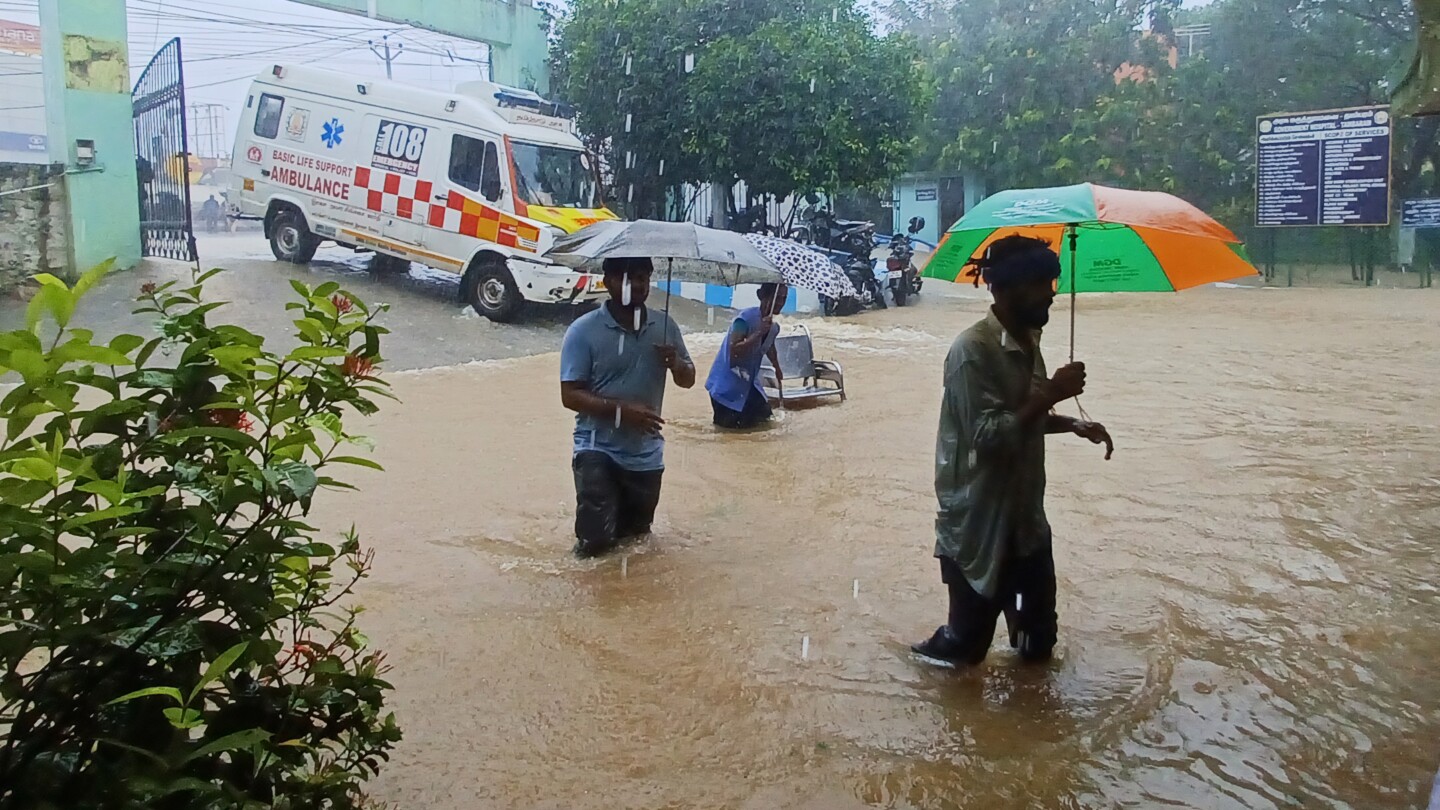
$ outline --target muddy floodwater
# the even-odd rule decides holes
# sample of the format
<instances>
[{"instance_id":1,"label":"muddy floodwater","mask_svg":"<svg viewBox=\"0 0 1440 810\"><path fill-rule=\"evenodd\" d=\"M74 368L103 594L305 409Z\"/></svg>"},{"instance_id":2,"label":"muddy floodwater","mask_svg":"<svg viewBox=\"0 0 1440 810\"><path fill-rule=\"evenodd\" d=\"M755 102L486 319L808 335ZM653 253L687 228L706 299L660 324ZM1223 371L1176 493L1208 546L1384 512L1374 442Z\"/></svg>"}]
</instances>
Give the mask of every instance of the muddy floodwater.
<instances>
[{"instance_id":1,"label":"muddy floodwater","mask_svg":"<svg viewBox=\"0 0 1440 810\"><path fill-rule=\"evenodd\" d=\"M718 436L704 391L671 391L665 406L668 467L655 537L623 555L583 563L571 558L570 416L559 405L556 354L389 374L403 401L368 425L388 473L360 473L361 494L326 498L318 521L331 531L355 523L378 553L374 575L362 588L366 630L393 661L394 705L407 736L374 788L375 797L405 808L596 808L736 808L1423 807L1440 760L1440 433L1440 299L1427 291L1202 289L1176 295L1081 298L1078 355L1090 364L1085 409L1116 435L1116 458L1070 437L1051 439L1049 514L1055 530L1061 640L1053 665L1027 668L998 646L984 666L960 674L921 667L906 650L943 620L946 605L932 553L932 461L942 359L953 336L983 314L980 291L934 283L917 307L812 323L819 354L843 363L851 400L782 415L768 432ZM1052 367L1064 360L1068 339L1062 305L1044 348ZM702 378L719 338L691 335Z\"/></svg>"}]
</instances>

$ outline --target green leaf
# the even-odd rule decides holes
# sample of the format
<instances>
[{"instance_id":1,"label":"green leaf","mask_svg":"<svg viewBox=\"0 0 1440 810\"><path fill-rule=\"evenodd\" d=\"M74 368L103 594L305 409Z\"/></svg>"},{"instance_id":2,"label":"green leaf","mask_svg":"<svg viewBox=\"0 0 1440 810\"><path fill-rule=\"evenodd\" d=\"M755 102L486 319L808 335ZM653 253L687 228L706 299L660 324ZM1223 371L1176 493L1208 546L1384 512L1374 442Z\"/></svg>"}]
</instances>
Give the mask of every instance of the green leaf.
<instances>
[{"instance_id":1,"label":"green leaf","mask_svg":"<svg viewBox=\"0 0 1440 810\"><path fill-rule=\"evenodd\" d=\"M203 724L203 715L197 710L177 707L164 709L163 714L173 727L184 730L195 728Z\"/></svg>"},{"instance_id":2,"label":"green leaf","mask_svg":"<svg viewBox=\"0 0 1440 810\"><path fill-rule=\"evenodd\" d=\"M339 416L331 413L320 413L312 416L306 420L307 426L319 429L328 435L337 442L343 440L343 423Z\"/></svg>"},{"instance_id":3,"label":"green leaf","mask_svg":"<svg viewBox=\"0 0 1440 810\"><path fill-rule=\"evenodd\" d=\"M63 328L67 326L75 308L76 298L63 283L47 274L41 274L35 277L38 281L43 276L51 279L55 283L43 283L27 307L27 326L31 332L37 333L45 314L49 314L59 327Z\"/></svg>"},{"instance_id":4,"label":"green leaf","mask_svg":"<svg viewBox=\"0 0 1440 810\"><path fill-rule=\"evenodd\" d=\"M310 289L308 286L297 280L291 279L290 283L293 289L303 298L308 299L312 294Z\"/></svg>"},{"instance_id":5,"label":"green leaf","mask_svg":"<svg viewBox=\"0 0 1440 810\"><path fill-rule=\"evenodd\" d=\"M173 687L160 687L156 686L142 689L120 696L110 701L105 705L113 705L144 697L159 695L169 696L178 704L183 704L183 699L179 690Z\"/></svg>"},{"instance_id":6,"label":"green leaf","mask_svg":"<svg viewBox=\"0 0 1440 810\"><path fill-rule=\"evenodd\" d=\"M97 480L78 485L76 489L83 492L99 495L111 504L121 503L125 498L124 488L118 482L107 480Z\"/></svg>"},{"instance_id":7,"label":"green leaf","mask_svg":"<svg viewBox=\"0 0 1440 810\"><path fill-rule=\"evenodd\" d=\"M221 653L208 667L192 691L186 703L187 706L201 690L224 675L229 669L244 653L248 646L248 642L242 642Z\"/></svg>"},{"instance_id":8,"label":"green leaf","mask_svg":"<svg viewBox=\"0 0 1440 810\"><path fill-rule=\"evenodd\" d=\"M271 733L259 728L252 728L236 732L217 739L201 747L184 757L181 763L187 763L223 752L248 748L256 744L268 741L272 737Z\"/></svg>"},{"instance_id":9,"label":"green leaf","mask_svg":"<svg viewBox=\"0 0 1440 810\"><path fill-rule=\"evenodd\" d=\"M28 480L49 482L53 483L57 481L57 468L52 459L33 456L16 460L10 467L10 472L17 476Z\"/></svg>"},{"instance_id":10,"label":"green leaf","mask_svg":"<svg viewBox=\"0 0 1440 810\"><path fill-rule=\"evenodd\" d=\"M234 428L214 427L196 427L182 429L163 434L163 438L168 442L177 442L192 438L203 437L219 439L231 443L238 444L251 449L260 449L260 444L255 438L244 432Z\"/></svg>"},{"instance_id":11,"label":"green leaf","mask_svg":"<svg viewBox=\"0 0 1440 810\"><path fill-rule=\"evenodd\" d=\"M107 507L107 508L72 517L63 524L63 531L70 531L93 523L121 518L142 511L141 507L125 505Z\"/></svg>"},{"instance_id":12,"label":"green leaf","mask_svg":"<svg viewBox=\"0 0 1440 810\"><path fill-rule=\"evenodd\" d=\"M271 486L290 493L297 499L302 499L310 496L318 485L318 478L313 468L308 465L295 461L283 461L265 468L263 472L264 477Z\"/></svg>"},{"instance_id":13,"label":"green leaf","mask_svg":"<svg viewBox=\"0 0 1440 810\"><path fill-rule=\"evenodd\" d=\"M379 471L384 471L383 466L377 462L363 457L347 456L341 456L328 459L329 463L346 464L363 467Z\"/></svg>"},{"instance_id":14,"label":"green leaf","mask_svg":"<svg viewBox=\"0 0 1440 810\"><path fill-rule=\"evenodd\" d=\"M344 349L339 347L315 346L301 346L291 351L286 357L286 361L335 358L344 356L349 353Z\"/></svg>"},{"instance_id":15,"label":"green leaf","mask_svg":"<svg viewBox=\"0 0 1440 810\"><path fill-rule=\"evenodd\" d=\"M40 352L29 349L19 349L12 352L9 359L9 367L23 377L26 383L33 386L38 384L48 375L48 366Z\"/></svg>"},{"instance_id":16,"label":"green leaf","mask_svg":"<svg viewBox=\"0 0 1440 810\"><path fill-rule=\"evenodd\" d=\"M110 366L128 366L132 364L130 357L126 354L104 346L94 345L78 341L71 341L58 348L53 356L62 363L79 362L95 363Z\"/></svg>"},{"instance_id":17,"label":"green leaf","mask_svg":"<svg viewBox=\"0 0 1440 810\"><path fill-rule=\"evenodd\" d=\"M103 280L107 274L113 270L116 261L113 257L106 260L83 274L77 281L73 290L74 297L78 299L84 295Z\"/></svg>"}]
</instances>

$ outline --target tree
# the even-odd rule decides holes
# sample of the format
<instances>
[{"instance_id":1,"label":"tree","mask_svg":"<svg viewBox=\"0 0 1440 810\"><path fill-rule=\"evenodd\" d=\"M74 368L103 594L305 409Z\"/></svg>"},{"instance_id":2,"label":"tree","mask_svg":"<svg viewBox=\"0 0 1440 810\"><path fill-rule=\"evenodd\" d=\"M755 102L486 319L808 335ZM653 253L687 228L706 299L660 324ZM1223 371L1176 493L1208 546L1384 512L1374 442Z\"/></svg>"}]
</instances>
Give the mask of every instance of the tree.
<instances>
[{"instance_id":1,"label":"tree","mask_svg":"<svg viewBox=\"0 0 1440 810\"><path fill-rule=\"evenodd\" d=\"M892 14L919 40L936 87L937 100L924 129L920 168L940 171L979 170L995 183L1009 187L1055 185L1091 180L1118 180L1138 174L1165 178L1144 163L1119 154L1128 146L1136 152L1137 130L1162 128L1165 116L1155 113L1157 98L1152 83L1169 70L1162 43L1140 37L1135 29L1147 6L1136 2L1077 0L1014 3L1010 0L916 0L895 5ZM1116 79L1122 66L1143 79Z\"/></svg>"},{"instance_id":2,"label":"tree","mask_svg":"<svg viewBox=\"0 0 1440 810\"><path fill-rule=\"evenodd\" d=\"M557 88L579 111L579 123L587 141L613 169L618 200L639 215L660 216L668 191L681 184L746 182L755 192L780 195L823 185L872 185L894 176L903 168L914 124L923 109L925 85L906 37L876 37L869 20L848 0L778 4L756 0L580 0L562 21L554 55Z\"/></svg>"}]
</instances>

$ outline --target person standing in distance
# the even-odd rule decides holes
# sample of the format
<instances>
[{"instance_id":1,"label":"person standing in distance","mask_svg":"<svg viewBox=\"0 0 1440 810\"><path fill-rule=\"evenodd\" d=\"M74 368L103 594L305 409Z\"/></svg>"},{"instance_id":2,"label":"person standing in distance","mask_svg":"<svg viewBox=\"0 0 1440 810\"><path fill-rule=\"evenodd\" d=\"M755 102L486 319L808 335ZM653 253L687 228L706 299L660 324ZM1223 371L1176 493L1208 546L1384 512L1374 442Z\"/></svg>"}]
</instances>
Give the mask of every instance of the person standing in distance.
<instances>
[{"instance_id":1,"label":"person standing in distance","mask_svg":"<svg viewBox=\"0 0 1440 810\"><path fill-rule=\"evenodd\" d=\"M576 491L575 554L582 557L598 556L612 550L623 540L649 534L659 498L664 467L661 414L667 375L682 389L694 386L697 375L679 330L669 316L646 308L653 268L650 259L606 259L602 268L610 298L601 307L576 319L564 336L561 353L561 400L564 407L576 413L573 441L572 469Z\"/></svg>"},{"instance_id":2,"label":"person standing in distance","mask_svg":"<svg viewBox=\"0 0 1440 810\"><path fill-rule=\"evenodd\" d=\"M1043 240L1012 235L996 241L976 264L975 279L987 283L995 302L986 317L958 336L945 359L943 396L937 441L935 485L938 502L935 552L949 596L949 620L912 651L926 660L948 666L979 664L989 652L999 614L1005 614L1011 645L1025 661L1047 661L1057 640L1056 589L1051 530L1044 511L1046 435L1068 432L1105 446L1107 460L1113 451L1112 439L1102 425L1052 413L1055 404L1081 395L1087 382L1084 363L1070 363L1048 377L1039 344L1042 328L1047 324L1061 268L1058 257Z\"/></svg>"},{"instance_id":3,"label":"person standing in distance","mask_svg":"<svg viewBox=\"0 0 1440 810\"><path fill-rule=\"evenodd\" d=\"M774 343L780 329L772 320L784 307L788 299L788 286L780 283L765 283L759 287L759 306L747 308L738 313L707 377L706 388L711 397L715 426L727 429L751 429L772 418L772 410L760 382L760 366L767 355L778 379L783 379Z\"/></svg>"}]
</instances>

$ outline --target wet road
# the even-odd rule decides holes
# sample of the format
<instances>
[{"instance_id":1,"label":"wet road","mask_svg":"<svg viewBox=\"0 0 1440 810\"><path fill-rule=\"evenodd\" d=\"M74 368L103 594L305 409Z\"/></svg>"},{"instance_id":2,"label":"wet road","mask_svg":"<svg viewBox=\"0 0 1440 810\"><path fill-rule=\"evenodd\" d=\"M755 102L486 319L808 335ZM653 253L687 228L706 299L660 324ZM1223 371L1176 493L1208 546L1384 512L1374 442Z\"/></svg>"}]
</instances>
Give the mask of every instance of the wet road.
<instances>
[{"instance_id":1,"label":"wet road","mask_svg":"<svg viewBox=\"0 0 1440 810\"><path fill-rule=\"evenodd\" d=\"M367 632L390 652L406 741L374 791L404 807L607 808L1421 807L1440 759L1440 639L1434 629L1440 617L1440 440L1435 431L1437 321L1434 296L1419 291L1202 289L1179 295L1081 298L1080 356L1091 364L1087 411L1110 425L1119 445L1114 462L1079 440L1053 439L1050 470L1062 641L1052 666L1026 669L1000 648L980 670L955 674L920 667L905 650L944 619L943 591L931 555L931 469L941 361L952 336L984 311L978 291L935 284L918 307L813 324L821 353L845 363L851 401L787 414L769 432L718 436L703 392L673 392L667 401L668 469L656 537L624 556L585 564L570 558L569 418L558 405L555 355L391 375L403 402L369 425L388 473L362 475L363 495L327 499L318 518L336 531L355 521L378 551L375 577L363 589ZM1052 364L1065 356L1064 328L1046 346ZM691 336L697 358L715 350L716 337Z\"/></svg>"},{"instance_id":2,"label":"wet road","mask_svg":"<svg viewBox=\"0 0 1440 810\"><path fill-rule=\"evenodd\" d=\"M405 275L380 275L369 272L369 255L331 246L323 247L312 264L301 267L275 261L265 240L257 232L199 236L202 268L222 267L228 270L206 284L209 298L230 302L213 317L242 325L283 347L291 346L292 325L284 306L296 297L289 281L293 279L314 286L335 280L368 303L388 303L391 310L380 319L393 333L384 346L385 369L397 370L461 364L558 351L565 328L581 310L575 307L534 307L514 324L494 325L458 301L458 275L417 265ZM189 281L193 267L169 260L146 260L137 270L116 273L85 300L77 317L103 338L123 331L150 335L149 321L131 315L140 286L146 282ZM685 328L703 328L707 322L707 308L677 297L672 306L672 316ZM0 329L20 328L24 323L24 303L12 300L0 301ZM657 305L664 307L664 294L657 294Z\"/></svg>"}]
</instances>

